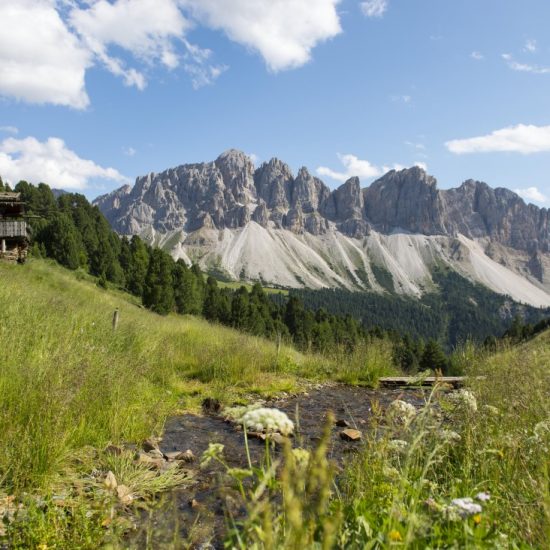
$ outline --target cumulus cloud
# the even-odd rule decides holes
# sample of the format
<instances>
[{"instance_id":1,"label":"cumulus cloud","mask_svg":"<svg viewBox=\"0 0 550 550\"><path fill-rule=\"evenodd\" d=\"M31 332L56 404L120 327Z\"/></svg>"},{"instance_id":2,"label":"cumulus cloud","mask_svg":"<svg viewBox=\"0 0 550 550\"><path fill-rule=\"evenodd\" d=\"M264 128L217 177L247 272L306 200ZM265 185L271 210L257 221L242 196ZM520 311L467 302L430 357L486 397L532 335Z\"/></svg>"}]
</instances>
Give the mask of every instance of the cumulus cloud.
<instances>
[{"instance_id":1,"label":"cumulus cloud","mask_svg":"<svg viewBox=\"0 0 550 550\"><path fill-rule=\"evenodd\" d=\"M496 130L489 134L477 137L465 139L457 139L446 142L445 145L450 152L457 154L497 152L514 152L527 154L550 151L550 126L541 126L518 124L518 125Z\"/></svg>"},{"instance_id":2,"label":"cumulus cloud","mask_svg":"<svg viewBox=\"0 0 550 550\"><path fill-rule=\"evenodd\" d=\"M530 187L522 189L513 189L517 194L526 200L539 203L546 203L549 199L536 187Z\"/></svg>"},{"instance_id":3,"label":"cumulus cloud","mask_svg":"<svg viewBox=\"0 0 550 550\"><path fill-rule=\"evenodd\" d=\"M127 68L121 59L109 54L109 46L116 46L129 52L138 59L147 63L159 62L169 69L177 67L179 61L172 41L183 35L190 25L179 9L175 0L118 0L113 3L106 0L98 0L89 7L72 9L69 16L69 22L90 50L110 72L123 78L126 85L144 89L146 82L144 74L134 68Z\"/></svg>"},{"instance_id":4,"label":"cumulus cloud","mask_svg":"<svg viewBox=\"0 0 550 550\"><path fill-rule=\"evenodd\" d=\"M310 60L313 48L320 43L336 36L341 32L339 17L336 8L340 0L261 0L181 0L182 5L190 10L194 18L208 27L223 30L230 40L241 44L260 54L270 70L275 72L302 66Z\"/></svg>"},{"instance_id":5,"label":"cumulus cloud","mask_svg":"<svg viewBox=\"0 0 550 550\"><path fill-rule=\"evenodd\" d=\"M36 183L41 182L47 182L51 187L81 190L87 187L90 181L96 179L102 179L122 183L129 183L128 179L113 168L105 168L90 160L83 159L67 147L62 139L51 137L42 142L33 137L28 137L23 139L8 138L0 143L0 174L2 178L10 182L15 183L23 179Z\"/></svg>"},{"instance_id":6,"label":"cumulus cloud","mask_svg":"<svg viewBox=\"0 0 550 550\"><path fill-rule=\"evenodd\" d=\"M543 66L530 64L526 63L522 63L515 60L511 54L502 54L502 57L505 61L510 69L521 72L527 72L535 74L550 74L550 67Z\"/></svg>"},{"instance_id":7,"label":"cumulus cloud","mask_svg":"<svg viewBox=\"0 0 550 550\"><path fill-rule=\"evenodd\" d=\"M313 49L322 42L332 38L341 32L339 16L336 9L341 0L201 0L19 0L15 2L0 2L0 20L3 24L0 36L0 95L32 103L48 103L82 109L90 105L85 86L86 70L98 65L121 78L125 85L144 90L152 68L160 66L171 71L180 67L189 74L194 89L212 83L228 68L225 64L212 64L211 50L191 44L187 39L188 31L198 24L224 32L230 39L260 54L273 72L302 66L311 59Z\"/></svg>"},{"instance_id":8,"label":"cumulus cloud","mask_svg":"<svg viewBox=\"0 0 550 550\"><path fill-rule=\"evenodd\" d=\"M316 171L318 175L328 177L337 181L344 182L350 178L356 176L362 179L368 179L378 177L391 170L403 170L405 166L397 163L390 166L384 165L380 167L373 164L366 160L360 159L356 156L352 154L338 154L338 157L344 168L342 172L323 166L318 167ZM421 161L414 164L427 171L427 165Z\"/></svg>"},{"instance_id":9,"label":"cumulus cloud","mask_svg":"<svg viewBox=\"0 0 550 550\"><path fill-rule=\"evenodd\" d=\"M389 2L388 0L366 0L360 3L363 14L368 17L374 18L383 16L387 10Z\"/></svg>"},{"instance_id":10,"label":"cumulus cloud","mask_svg":"<svg viewBox=\"0 0 550 550\"><path fill-rule=\"evenodd\" d=\"M48 103L82 109L90 103L85 88L85 71L93 64L90 53L67 27L56 8L55 0L20 0L16 2L0 2L0 20L2 24L0 35L0 95L12 97L22 101L40 104Z\"/></svg>"}]
</instances>

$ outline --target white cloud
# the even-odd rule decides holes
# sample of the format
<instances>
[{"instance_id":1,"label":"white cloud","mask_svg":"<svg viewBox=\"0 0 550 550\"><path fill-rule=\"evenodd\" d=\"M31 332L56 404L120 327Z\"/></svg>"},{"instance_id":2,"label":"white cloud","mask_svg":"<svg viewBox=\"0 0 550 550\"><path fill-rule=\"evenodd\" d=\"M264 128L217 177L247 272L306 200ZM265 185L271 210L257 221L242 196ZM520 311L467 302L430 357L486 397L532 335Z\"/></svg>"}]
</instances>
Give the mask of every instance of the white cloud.
<instances>
[{"instance_id":1,"label":"white cloud","mask_svg":"<svg viewBox=\"0 0 550 550\"><path fill-rule=\"evenodd\" d=\"M456 154L495 152L515 152L527 154L550 151L550 126L541 126L518 124L518 125L496 130L487 135L465 139L458 139L449 141L445 143L448 150Z\"/></svg>"},{"instance_id":2,"label":"white cloud","mask_svg":"<svg viewBox=\"0 0 550 550\"><path fill-rule=\"evenodd\" d=\"M514 189L514 192L523 198L529 201L540 203L546 203L549 199L536 187L530 187L523 189Z\"/></svg>"},{"instance_id":3,"label":"white cloud","mask_svg":"<svg viewBox=\"0 0 550 550\"><path fill-rule=\"evenodd\" d=\"M512 55L508 54L502 54L502 57L506 62L510 69L521 72L527 72L535 74L550 74L550 67L547 67L518 62L514 59Z\"/></svg>"},{"instance_id":4,"label":"white cloud","mask_svg":"<svg viewBox=\"0 0 550 550\"><path fill-rule=\"evenodd\" d=\"M368 17L382 17L388 9L389 0L366 0L360 3L361 9L364 15Z\"/></svg>"},{"instance_id":5,"label":"white cloud","mask_svg":"<svg viewBox=\"0 0 550 550\"><path fill-rule=\"evenodd\" d=\"M19 133L19 129L17 127L7 125L9 126L0 126L0 132L16 135Z\"/></svg>"},{"instance_id":6,"label":"white cloud","mask_svg":"<svg viewBox=\"0 0 550 550\"><path fill-rule=\"evenodd\" d=\"M113 3L103 0L98 0L89 7L71 9L69 20L72 26L81 37L86 45L105 66L112 73L123 78L126 85L135 86L139 89L143 89L146 83L145 76L134 68L126 68L122 60L109 54L109 46L116 46L129 52L138 59L148 63L159 62L169 69L176 68L179 62L172 40L184 35L190 24L183 16L175 0L118 0Z\"/></svg>"},{"instance_id":7,"label":"white cloud","mask_svg":"<svg viewBox=\"0 0 550 550\"><path fill-rule=\"evenodd\" d=\"M414 165L418 167L427 172L428 170L428 166L426 162L420 161L415 161Z\"/></svg>"},{"instance_id":8,"label":"white cloud","mask_svg":"<svg viewBox=\"0 0 550 550\"><path fill-rule=\"evenodd\" d=\"M54 187L80 190L86 188L92 179L102 179L119 182L128 183L128 179L113 168L103 168L92 161L80 158L76 153L69 149L61 139L51 137L42 143L32 136L24 139L7 138L0 143L0 175L9 182L15 183L23 179L36 183L45 182Z\"/></svg>"},{"instance_id":9,"label":"white cloud","mask_svg":"<svg viewBox=\"0 0 550 550\"><path fill-rule=\"evenodd\" d=\"M216 0L23 0L11 2L0 0L0 20L2 24L0 35L0 95L32 103L49 103L81 109L90 105L85 86L86 71L94 66L100 66L122 79L125 84L143 90L147 84L148 73L158 66L171 70L180 67L190 75L193 86L197 88L213 82L228 68L225 64L212 64L212 51L192 44L187 40L187 33L196 23L222 31L232 40L260 53L270 70L277 71L301 66L310 60L313 49L319 44L339 34L341 30L337 7L341 0Z\"/></svg>"},{"instance_id":10,"label":"white cloud","mask_svg":"<svg viewBox=\"0 0 550 550\"><path fill-rule=\"evenodd\" d=\"M473 51L470 55L471 58L477 61L480 61L484 59L484 55L481 53L477 51Z\"/></svg>"},{"instance_id":11,"label":"white cloud","mask_svg":"<svg viewBox=\"0 0 550 550\"><path fill-rule=\"evenodd\" d=\"M345 154L343 155L338 153L338 157L345 169L345 172L339 172L323 166L317 168L317 175L329 177L338 181L344 182L351 177L355 176L366 179L378 176L382 174L382 169L371 164L369 161L360 159L356 156L351 154Z\"/></svg>"},{"instance_id":12,"label":"white cloud","mask_svg":"<svg viewBox=\"0 0 550 550\"><path fill-rule=\"evenodd\" d=\"M368 179L378 177L391 170L401 170L406 168L404 165L396 163L391 166L384 165L380 167L372 164L369 161L360 159L356 156L351 154L337 154L338 157L344 167L344 171L337 171L327 167L322 166L318 167L316 171L318 175L328 177L337 181L344 182L350 178L356 176L362 179ZM415 165L427 170L427 164L418 161Z\"/></svg>"},{"instance_id":13,"label":"white cloud","mask_svg":"<svg viewBox=\"0 0 550 550\"><path fill-rule=\"evenodd\" d=\"M19 0L15 2L0 2L0 19L2 26L0 34L0 95L12 97L22 101L41 104L48 103L82 109L88 105L89 101L85 88L85 71L92 63L90 54L69 30L61 18L56 8L55 0Z\"/></svg>"},{"instance_id":14,"label":"white cloud","mask_svg":"<svg viewBox=\"0 0 550 550\"><path fill-rule=\"evenodd\" d=\"M525 44L524 47L524 51L531 53L535 53L537 50L537 44L536 40L532 39L528 39Z\"/></svg>"},{"instance_id":15,"label":"white cloud","mask_svg":"<svg viewBox=\"0 0 550 550\"><path fill-rule=\"evenodd\" d=\"M336 8L340 0L261 0L180 0L183 6L190 9L194 17L199 21L209 27L223 30L230 39L259 52L264 59L269 69L275 72L302 66L310 60L312 50L317 44L334 37L341 32L339 17Z\"/></svg>"},{"instance_id":16,"label":"white cloud","mask_svg":"<svg viewBox=\"0 0 550 550\"><path fill-rule=\"evenodd\" d=\"M138 152L132 147L127 147L123 149L123 151L126 156L133 157Z\"/></svg>"}]
</instances>

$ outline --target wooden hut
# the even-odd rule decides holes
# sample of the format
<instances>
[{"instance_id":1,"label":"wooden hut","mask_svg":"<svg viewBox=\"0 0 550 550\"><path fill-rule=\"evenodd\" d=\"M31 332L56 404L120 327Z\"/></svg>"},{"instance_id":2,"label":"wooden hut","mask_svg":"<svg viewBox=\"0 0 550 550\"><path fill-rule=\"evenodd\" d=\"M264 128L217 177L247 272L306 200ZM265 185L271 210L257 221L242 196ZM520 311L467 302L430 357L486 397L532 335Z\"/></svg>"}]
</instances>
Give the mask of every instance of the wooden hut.
<instances>
[{"instance_id":1,"label":"wooden hut","mask_svg":"<svg viewBox=\"0 0 550 550\"><path fill-rule=\"evenodd\" d=\"M21 201L19 193L7 192L0 192L0 259L22 262L26 261L29 243L27 233L27 224L24 217L25 213L25 204Z\"/></svg>"}]
</instances>

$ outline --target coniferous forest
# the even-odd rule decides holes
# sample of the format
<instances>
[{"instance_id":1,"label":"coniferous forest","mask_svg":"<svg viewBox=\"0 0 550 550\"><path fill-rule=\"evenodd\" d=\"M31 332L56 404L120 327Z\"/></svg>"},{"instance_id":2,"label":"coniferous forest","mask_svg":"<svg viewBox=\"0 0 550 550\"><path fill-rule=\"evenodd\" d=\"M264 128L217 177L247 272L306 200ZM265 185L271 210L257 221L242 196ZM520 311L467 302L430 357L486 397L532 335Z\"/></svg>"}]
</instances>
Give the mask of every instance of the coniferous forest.
<instances>
[{"instance_id":1,"label":"coniferous forest","mask_svg":"<svg viewBox=\"0 0 550 550\"><path fill-rule=\"evenodd\" d=\"M469 340L489 343L516 324L526 323L523 333L529 334L533 325L549 315L547 311L517 304L465 279L452 271L439 270L433 275L441 291L426 294L420 301L391 294L359 293L336 289L314 290L291 290L288 296L282 293L267 293L259 283L234 289L221 286L214 277L205 275L197 265L188 266L183 260L174 261L169 254L158 248L152 248L137 236L119 238L97 207L91 205L83 195L71 193L54 194L47 184L32 185L21 180L15 187L26 203L32 234L31 254L37 257L52 258L70 270L82 269L97 277L99 286L114 285L140 298L144 306L162 315L172 313L200 315L211 321L256 335L293 343L299 349L329 354L336 349L352 351L357 344L373 338L390 338L395 344L395 363L410 372L433 364L446 371L447 365L444 353Z\"/></svg>"}]
</instances>

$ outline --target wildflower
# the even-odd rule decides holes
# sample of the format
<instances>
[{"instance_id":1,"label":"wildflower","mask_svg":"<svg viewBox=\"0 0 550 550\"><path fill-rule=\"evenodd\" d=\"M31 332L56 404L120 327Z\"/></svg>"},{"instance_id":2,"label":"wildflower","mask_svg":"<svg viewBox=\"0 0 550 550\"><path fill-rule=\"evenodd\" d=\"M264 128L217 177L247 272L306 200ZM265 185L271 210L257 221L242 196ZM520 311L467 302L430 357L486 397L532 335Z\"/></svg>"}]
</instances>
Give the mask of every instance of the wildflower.
<instances>
[{"instance_id":1,"label":"wildflower","mask_svg":"<svg viewBox=\"0 0 550 550\"><path fill-rule=\"evenodd\" d=\"M416 408L412 405L404 401L400 400L394 400L388 407L386 413L390 421L396 424L400 424L406 426L410 424L416 415Z\"/></svg>"},{"instance_id":2,"label":"wildflower","mask_svg":"<svg viewBox=\"0 0 550 550\"><path fill-rule=\"evenodd\" d=\"M483 502L486 502L490 500L490 494L486 492L480 492L475 496L476 500Z\"/></svg>"},{"instance_id":3,"label":"wildflower","mask_svg":"<svg viewBox=\"0 0 550 550\"><path fill-rule=\"evenodd\" d=\"M451 430L442 429L444 430L440 430L439 435L443 440L450 443L457 442L461 441L461 437L458 433Z\"/></svg>"},{"instance_id":4,"label":"wildflower","mask_svg":"<svg viewBox=\"0 0 550 550\"><path fill-rule=\"evenodd\" d=\"M479 525L481 522L481 514L475 514L472 518L475 524L475 525Z\"/></svg>"},{"instance_id":5,"label":"wildflower","mask_svg":"<svg viewBox=\"0 0 550 550\"><path fill-rule=\"evenodd\" d=\"M500 412L498 408L494 406L490 405L484 405L483 408L485 411L494 416L496 416L500 415Z\"/></svg>"},{"instance_id":6,"label":"wildflower","mask_svg":"<svg viewBox=\"0 0 550 550\"><path fill-rule=\"evenodd\" d=\"M264 432L269 433L278 432L284 435L290 435L294 430L294 424L283 411L273 408L257 408L246 412L240 419L239 423L249 430L253 430L257 432Z\"/></svg>"},{"instance_id":7,"label":"wildflower","mask_svg":"<svg viewBox=\"0 0 550 550\"><path fill-rule=\"evenodd\" d=\"M218 459L222 453L224 449L224 445L217 443L209 443L208 448L204 452L201 458L200 465L205 466L213 459Z\"/></svg>"},{"instance_id":8,"label":"wildflower","mask_svg":"<svg viewBox=\"0 0 550 550\"><path fill-rule=\"evenodd\" d=\"M476 398L472 392L468 390L462 389L452 393L448 397L448 399L455 407L457 409L473 413L477 412L477 402Z\"/></svg>"},{"instance_id":9,"label":"wildflower","mask_svg":"<svg viewBox=\"0 0 550 550\"><path fill-rule=\"evenodd\" d=\"M409 445L407 441L402 440L398 439L393 439L388 442L388 449L393 452L400 453L405 451Z\"/></svg>"},{"instance_id":10,"label":"wildflower","mask_svg":"<svg viewBox=\"0 0 550 550\"><path fill-rule=\"evenodd\" d=\"M472 498L468 497L458 498L452 500L450 508L457 513L460 517L465 518L482 512L482 508L481 505L474 503Z\"/></svg>"},{"instance_id":11,"label":"wildflower","mask_svg":"<svg viewBox=\"0 0 550 550\"><path fill-rule=\"evenodd\" d=\"M292 450L292 453L295 461L298 468L304 468L308 465L310 457L310 453L307 449L297 448Z\"/></svg>"},{"instance_id":12,"label":"wildflower","mask_svg":"<svg viewBox=\"0 0 550 550\"><path fill-rule=\"evenodd\" d=\"M391 542L399 542L403 541L401 533L395 529L393 529L388 533L388 537Z\"/></svg>"}]
</instances>

